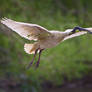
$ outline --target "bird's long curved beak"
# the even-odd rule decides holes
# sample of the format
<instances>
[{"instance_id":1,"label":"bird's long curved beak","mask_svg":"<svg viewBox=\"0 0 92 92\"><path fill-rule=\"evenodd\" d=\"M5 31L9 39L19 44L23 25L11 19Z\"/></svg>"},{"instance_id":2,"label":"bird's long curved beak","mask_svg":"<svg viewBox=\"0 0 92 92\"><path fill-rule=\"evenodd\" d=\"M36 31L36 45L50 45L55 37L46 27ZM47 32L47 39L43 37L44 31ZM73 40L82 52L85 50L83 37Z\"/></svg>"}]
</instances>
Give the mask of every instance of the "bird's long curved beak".
<instances>
[{"instance_id":1,"label":"bird's long curved beak","mask_svg":"<svg viewBox=\"0 0 92 92\"><path fill-rule=\"evenodd\" d=\"M92 30L91 32L92 28L88 29L90 28L88 28L76 27L70 32L74 33L78 31L76 30L83 31L87 32L91 34L92 34Z\"/></svg>"}]
</instances>

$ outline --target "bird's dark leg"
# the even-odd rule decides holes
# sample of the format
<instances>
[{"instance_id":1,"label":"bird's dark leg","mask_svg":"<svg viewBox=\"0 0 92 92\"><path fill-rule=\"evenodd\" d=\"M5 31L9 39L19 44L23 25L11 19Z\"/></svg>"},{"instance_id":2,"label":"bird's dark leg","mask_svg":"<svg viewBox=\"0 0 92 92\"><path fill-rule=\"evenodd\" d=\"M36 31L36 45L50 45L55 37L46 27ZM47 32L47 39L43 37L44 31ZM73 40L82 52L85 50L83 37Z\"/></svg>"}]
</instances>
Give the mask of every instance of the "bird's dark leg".
<instances>
[{"instance_id":1,"label":"bird's dark leg","mask_svg":"<svg viewBox=\"0 0 92 92\"><path fill-rule=\"evenodd\" d=\"M36 69L39 65L40 59L41 54L44 49L41 49L39 52L39 57L36 64Z\"/></svg>"},{"instance_id":2,"label":"bird's dark leg","mask_svg":"<svg viewBox=\"0 0 92 92\"><path fill-rule=\"evenodd\" d=\"M37 53L39 49L40 48L36 49L36 50L31 62L29 64L27 68L28 70L30 68L33 63L34 60Z\"/></svg>"},{"instance_id":3,"label":"bird's dark leg","mask_svg":"<svg viewBox=\"0 0 92 92\"><path fill-rule=\"evenodd\" d=\"M92 32L91 31L84 28L79 27L75 27L71 32L71 34L76 33L77 30L81 31L85 31L92 34Z\"/></svg>"}]
</instances>

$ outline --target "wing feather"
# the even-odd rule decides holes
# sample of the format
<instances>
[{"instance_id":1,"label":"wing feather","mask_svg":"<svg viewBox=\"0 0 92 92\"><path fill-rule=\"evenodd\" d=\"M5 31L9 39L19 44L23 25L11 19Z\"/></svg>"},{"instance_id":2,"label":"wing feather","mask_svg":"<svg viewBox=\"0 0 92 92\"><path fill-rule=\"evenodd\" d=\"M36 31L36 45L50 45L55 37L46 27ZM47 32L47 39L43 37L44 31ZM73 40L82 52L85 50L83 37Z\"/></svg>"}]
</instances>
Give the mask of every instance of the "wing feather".
<instances>
[{"instance_id":1,"label":"wing feather","mask_svg":"<svg viewBox=\"0 0 92 92\"><path fill-rule=\"evenodd\" d=\"M29 40L40 40L45 38L50 35L50 32L46 29L45 28L40 26L36 24L32 24L20 22L17 22L10 19L5 18L1 20L2 25L3 24L17 33L21 36Z\"/></svg>"}]
</instances>

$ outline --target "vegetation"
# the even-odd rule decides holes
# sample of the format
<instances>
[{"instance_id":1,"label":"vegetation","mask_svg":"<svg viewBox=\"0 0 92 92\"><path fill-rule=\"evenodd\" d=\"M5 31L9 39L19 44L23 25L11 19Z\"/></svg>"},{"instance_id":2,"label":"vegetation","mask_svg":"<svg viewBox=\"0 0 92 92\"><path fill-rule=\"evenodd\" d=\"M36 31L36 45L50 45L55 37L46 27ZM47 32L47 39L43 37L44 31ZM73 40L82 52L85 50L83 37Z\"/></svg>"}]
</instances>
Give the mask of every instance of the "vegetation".
<instances>
[{"instance_id":1,"label":"vegetation","mask_svg":"<svg viewBox=\"0 0 92 92\"><path fill-rule=\"evenodd\" d=\"M35 65L28 70L26 70L26 67L32 59L33 55L29 55L24 52L23 47L24 43L28 43L33 41L30 41L26 40L15 33L11 31L2 25L0 25L0 80L9 80L10 84L14 84L19 85L19 90L23 92L27 92L31 91L34 92L41 91L41 84L45 82L45 81L49 81L55 85L59 85L63 84L65 76L69 81L70 81L74 79L78 79L83 77L85 75L92 74L92 66L91 68L92 62L92 35L89 34L68 40L60 44L54 48L48 49L47 50L43 52L41 59L40 66L38 69L35 69ZM0 18L5 17L18 21L26 22L38 24L50 30L59 30L63 31L67 29L68 28L73 28L76 26L88 27L92 27L92 17L91 19L92 13L91 11L92 7L92 0L0 0ZM0 86L2 85L0 81ZM0 89L3 90L5 89Z\"/></svg>"}]
</instances>

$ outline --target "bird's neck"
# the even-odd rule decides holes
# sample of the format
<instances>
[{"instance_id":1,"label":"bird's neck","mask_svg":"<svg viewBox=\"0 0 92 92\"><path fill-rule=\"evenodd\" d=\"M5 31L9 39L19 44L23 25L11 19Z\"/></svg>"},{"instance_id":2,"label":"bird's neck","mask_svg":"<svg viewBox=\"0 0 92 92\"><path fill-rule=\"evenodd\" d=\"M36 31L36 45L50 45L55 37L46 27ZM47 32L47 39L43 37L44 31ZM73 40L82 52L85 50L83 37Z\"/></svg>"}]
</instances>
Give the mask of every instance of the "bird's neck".
<instances>
[{"instance_id":1,"label":"bird's neck","mask_svg":"<svg viewBox=\"0 0 92 92\"><path fill-rule=\"evenodd\" d=\"M61 42L68 34L64 32L60 32L57 37L59 38L57 38L58 42Z\"/></svg>"}]
</instances>

